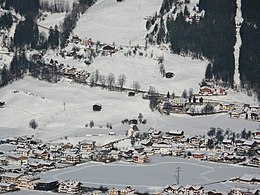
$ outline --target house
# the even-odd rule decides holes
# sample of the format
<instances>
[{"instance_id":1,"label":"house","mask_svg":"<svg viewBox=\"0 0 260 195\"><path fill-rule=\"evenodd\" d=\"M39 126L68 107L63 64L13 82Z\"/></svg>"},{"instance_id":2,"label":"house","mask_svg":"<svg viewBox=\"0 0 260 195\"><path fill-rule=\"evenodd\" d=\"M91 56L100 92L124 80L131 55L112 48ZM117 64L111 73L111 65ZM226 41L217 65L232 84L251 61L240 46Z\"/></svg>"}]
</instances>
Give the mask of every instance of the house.
<instances>
[{"instance_id":1,"label":"house","mask_svg":"<svg viewBox=\"0 0 260 195\"><path fill-rule=\"evenodd\" d=\"M8 154L7 159L9 163L9 164L18 165L23 165L28 163L28 158L29 157L20 155L13 153L15 154Z\"/></svg>"},{"instance_id":2,"label":"house","mask_svg":"<svg viewBox=\"0 0 260 195\"><path fill-rule=\"evenodd\" d=\"M18 188L27 189L33 190L35 185L35 182L39 180L41 178L39 177L30 176L24 175L26 176L23 176L18 179L17 186Z\"/></svg>"},{"instance_id":3,"label":"house","mask_svg":"<svg viewBox=\"0 0 260 195\"><path fill-rule=\"evenodd\" d=\"M22 174L8 172L5 173L0 175L1 181L1 182L8 183L14 183L18 182L18 179L24 175Z\"/></svg>"},{"instance_id":4,"label":"house","mask_svg":"<svg viewBox=\"0 0 260 195\"><path fill-rule=\"evenodd\" d=\"M0 182L0 193L3 193L11 191L15 191L16 190L16 186L13 184L8 183L4 183Z\"/></svg>"},{"instance_id":5,"label":"house","mask_svg":"<svg viewBox=\"0 0 260 195\"><path fill-rule=\"evenodd\" d=\"M92 195L102 195L104 193L100 190L94 190L93 192L92 190Z\"/></svg>"},{"instance_id":6,"label":"house","mask_svg":"<svg viewBox=\"0 0 260 195\"><path fill-rule=\"evenodd\" d=\"M63 70L64 75L69 76L74 76L77 70L77 68L73 67L68 67L64 68L64 72Z\"/></svg>"},{"instance_id":7,"label":"house","mask_svg":"<svg viewBox=\"0 0 260 195\"><path fill-rule=\"evenodd\" d=\"M142 154L137 154L133 156L133 161L136 163L141 164L145 163L149 163L150 161L149 157L145 154L141 155Z\"/></svg>"},{"instance_id":8,"label":"house","mask_svg":"<svg viewBox=\"0 0 260 195\"><path fill-rule=\"evenodd\" d=\"M65 162L69 164L76 164L80 162L81 156L79 154L72 152L66 152L65 154L64 152L65 158Z\"/></svg>"},{"instance_id":9,"label":"house","mask_svg":"<svg viewBox=\"0 0 260 195\"><path fill-rule=\"evenodd\" d=\"M200 153L196 152L197 153L192 153L192 157L198 159L203 159L205 157L204 153Z\"/></svg>"},{"instance_id":10,"label":"house","mask_svg":"<svg viewBox=\"0 0 260 195\"><path fill-rule=\"evenodd\" d=\"M107 191L107 195L118 195L119 192L120 191L114 188L111 189L108 189Z\"/></svg>"},{"instance_id":11,"label":"house","mask_svg":"<svg viewBox=\"0 0 260 195\"><path fill-rule=\"evenodd\" d=\"M214 95L215 90L208 86L203 86L200 88L199 95Z\"/></svg>"},{"instance_id":12,"label":"house","mask_svg":"<svg viewBox=\"0 0 260 195\"><path fill-rule=\"evenodd\" d=\"M46 191L53 191L57 190L59 186L59 182L56 180L48 180L50 181L42 180L37 180L39 181L35 182L34 187L35 190Z\"/></svg>"},{"instance_id":13,"label":"house","mask_svg":"<svg viewBox=\"0 0 260 195\"><path fill-rule=\"evenodd\" d=\"M185 193L185 194L190 195L203 195L204 193L204 187L202 186L195 186L189 185L184 187Z\"/></svg>"},{"instance_id":14,"label":"house","mask_svg":"<svg viewBox=\"0 0 260 195\"><path fill-rule=\"evenodd\" d=\"M111 54L116 52L114 51L116 51L114 46L106 45L102 48L102 51L105 53Z\"/></svg>"},{"instance_id":15,"label":"house","mask_svg":"<svg viewBox=\"0 0 260 195\"><path fill-rule=\"evenodd\" d=\"M167 186L162 190L168 194L184 194L184 188L182 186L176 185L169 185Z\"/></svg>"},{"instance_id":16,"label":"house","mask_svg":"<svg viewBox=\"0 0 260 195\"><path fill-rule=\"evenodd\" d=\"M170 78L174 77L175 74L171 72L166 72L165 75L166 78Z\"/></svg>"},{"instance_id":17,"label":"house","mask_svg":"<svg viewBox=\"0 0 260 195\"><path fill-rule=\"evenodd\" d=\"M165 133L166 135L167 136L172 137L173 140L179 140L183 138L184 136L184 131L175 130L173 131L169 131Z\"/></svg>"},{"instance_id":18,"label":"house","mask_svg":"<svg viewBox=\"0 0 260 195\"><path fill-rule=\"evenodd\" d=\"M95 144L96 142L92 140L83 140L83 141L79 143L79 150L82 158L89 158L91 153L91 151L92 153L95 147Z\"/></svg>"},{"instance_id":19,"label":"house","mask_svg":"<svg viewBox=\"0 0 260 195\"><path fill-rule=\"evenodd\" d=\"M93 104L93 111L101 111L102 107L103 106L99 104L95 104L94 106Z\"/></svg>"},{"instance_id":20,"label":"house","mask_svg":"<svg viewBox=\"0 0 260 195\"><path fill-rule=\"evenodd\" d=\"M260 157L254 156L256 157L253 157L250 161L250 163L259 167L260 167Z\"/></svg>"},{"instance_id":21,"label":"house","mask_svg":"<svg viewBox=\"0 0 260 195\"><path fill-rule=\"evenodd\" d=\"M80 193L81 189L82 191L82 183L80 182L78 182L66 180L67 181L60 182L60 184L58 188L58 192L61 193L73 194L77 194Z\"/></svg>"},{"instance_id":22,"label":"house","mask_svg":"<svg viewBox=\"0 0 260 195\"><path fill-rule=\"evenodd\" d=\"M160 142L158 143L154 143L152 146L152 147L155 152L156 153L157 153L165 155L169 155L170 154L172 149L172 145L168 143L164 142Z\"/></svg>"},{"instance_id":23,"label":"house","mask_svg":"<svg viewBox=\"0 0 260 195\"><path fill-rule=\"evenodd\" d=\"M224 194L215 190L211 190L211 191L206 192L206 195L222 195Z\"/></svg>"},{"instance_id":24,"label":"house","mask_svg":"<svg viewBox=\"0 0 260 195\"><path fill-rule=\"evenodd\" d=\"M131 126L128 131L127 136L127 137L131 138L136 137L139 135L140 131L138 127L136 126L138 125L131 125Z\"/></svg>"},{"instance_id":25,"label":"house","mask_svg":"<svg viewBox=\"0 0 260 195\"><path fill-rule=\"evenodd\" d=\"M119 195L126 195L131 194L135 194L135 192L136 190L130 186L128 186L126 187L122 189L121 188Z\"/></svg>"},{"instance_id":26,"label":"house","mask_svg":"<svg viewBox=\"0 0 260 195\"><path fill-rule=\"evenodd\" d=\"M86 152L90 152L94 150L96 141L90 140L83 140L83 141L79 143L79 151L82 153Z\"/></svg>"}]
</instances>

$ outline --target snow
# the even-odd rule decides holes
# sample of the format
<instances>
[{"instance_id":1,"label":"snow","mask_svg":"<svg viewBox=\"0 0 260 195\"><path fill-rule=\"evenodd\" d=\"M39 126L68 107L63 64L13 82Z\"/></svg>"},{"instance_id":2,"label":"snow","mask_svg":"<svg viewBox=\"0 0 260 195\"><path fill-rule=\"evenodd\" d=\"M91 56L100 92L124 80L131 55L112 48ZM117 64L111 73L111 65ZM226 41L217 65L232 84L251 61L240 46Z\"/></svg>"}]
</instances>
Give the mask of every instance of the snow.
<instances>
[{"instance_id":1,"label":"snow","mask_svg":"<svg viewBox=\"0 0 260 195\"><path fill-rule=\"evenodd\" d=\"M256 172L258 168L250 168L224 164L206 162L202 162L197 160L183 159L171 157L151 157L151 163L139 165L121 162L108 164L98 163L88 163L74 167L67 168L67 169L51 171L40 175L45 179L56 179L63 180L70 179L76 181L81 181L83 185L92 186L99 186L101 185L111 187L121 188L129 185L139 190L144 191L151 189L161 189L167 185L176 183L175 174L177 167L181 167L180 178L180 184L182 185L195 184L202 185L217 181L220 181L248 173L252 174ZM226 190L230 188L230 184L222 183L214 186L218 190ZM205 186L206 189L212 189L211 185ZM137 177L141 175L143 177Z\"/></svg>"},{"instance_id":2,"label":"snow","mask_svg":"<svg viewBox=\"0 0 260 195\"><path fill-rule=\"evenodd\" d=\"M147 132L150 127L163 131L168 131L174 129L183 130L186 135L206 134L210 127L219 127L224 129L228 128L235 132L240 132L245 128L252 131L256 130L260 124L256 122L240 119L230 119L227 114L217 114L217 115L190 117L192 116L175 114L168 116L162 115L157 112L151 112L148 101L143 99L141 93L133 97L128 97L126 92L113 92L99 88L91 88L87 86L65 82L61 82L54 84L34 79L30 77L26 77L22 80L17 81L12 84L0 89L1 101L6 101L6 107L1 109L0 115L1 121L0 127L1 131L1 138L4 138L16 135L33 135L44 140L64 139L65 136L72 137L81 137L87 139L86 134L104 134L108 135L111 130L106 128L106 123L111 123L113 127L113 131L119 136L124 135L130 126L121 124L122 119L128 119L137 118L138 114L142 113L145 119L147 119L147 124L138 126L141 132ZM39 125L36 130L29 128L28 124L31 119L35 119ZM102 110L99 112L92 111L92 106L99 102L102 106ZM92 119L96 125L93 129L85 127ZM100 143L106 140L106 136L100 136ZM63 105L64 101L66 103L65 108L65 112ZM99 128L101 124L103 128Z\"/></svg>"},{"instance_id":3,"label":"snow","mask_svg":"<svg viewBox=\"0 0 260 195\"><path fill-rule=\"evenodd\" d=\"M235 65L234 76L234 82L239 88L240 86L240 82L239 65L239 61L240 49L242 42L240 34L240 31L241 25L243 21L241 7L241 0L236 0L237 7L236 12L235 23L236 21L236 42L234 48Z\"/></svg>"},{"instance_id":4,"label":"snow","mask_svg":"<svg viewBox=\"0 0 260 195\"><path fill-rule=\"evenodd\" d=\"M146 20L144 18L148 16L152 15L161 7L162 0L126 0L122 2L117 2L114 0L98 0L97 3L88 10L82 15L77 23L77 25L73 32L82 38L86 37L91 38L96 41L104 42L111 45L114 41L116 45L129 45L129 41L132 44L144 44L144 38L147 33L145 27Z\"/></svg>"}]
</instances>

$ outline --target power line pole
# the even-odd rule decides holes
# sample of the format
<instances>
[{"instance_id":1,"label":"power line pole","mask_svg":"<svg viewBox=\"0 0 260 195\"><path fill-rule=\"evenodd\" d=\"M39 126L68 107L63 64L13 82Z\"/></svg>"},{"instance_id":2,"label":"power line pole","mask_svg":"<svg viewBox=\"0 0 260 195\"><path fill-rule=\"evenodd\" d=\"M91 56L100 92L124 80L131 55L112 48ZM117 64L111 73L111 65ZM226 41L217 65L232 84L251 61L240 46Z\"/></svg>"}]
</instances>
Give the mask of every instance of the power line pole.
<instances>
[{"instance_id":1,"label":"power line pole","mask_svg":"<svg viewBox=\"0 0 260 195\"><path fill-rule=\"evenodd\" d=\"M176 176L175 174L177 185L179 185L180 181L180 174L181 170L180 167L177 167L176 172Z\"/></svg>"},{"instance_id":2,"label":"power line pole","mask_svg":"<svg viewBox=\"0 0 260 195\"><path fill-rule=\"evenodd\" d=\"M63 111L65 111L66 107L66 103L64 101L63 103Z\"/></svg>"}]
</instances>

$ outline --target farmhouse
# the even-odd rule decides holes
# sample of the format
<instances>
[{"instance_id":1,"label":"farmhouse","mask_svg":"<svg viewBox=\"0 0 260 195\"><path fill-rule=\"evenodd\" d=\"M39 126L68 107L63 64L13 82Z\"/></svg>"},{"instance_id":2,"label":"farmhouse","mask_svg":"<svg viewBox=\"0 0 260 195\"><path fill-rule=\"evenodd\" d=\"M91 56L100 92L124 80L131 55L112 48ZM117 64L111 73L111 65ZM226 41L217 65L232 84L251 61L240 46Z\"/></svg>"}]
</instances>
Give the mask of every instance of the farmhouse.
<instances>
[{"instance_id":1,"label":"farmhouse","mask_svg":"<svg viewBox=\"0 0 260 195\"><path fill-rule=\"evenodd\" d=\"M60 184L58 188L58 192L61 193L73 194L77 194L81 191L82 187L82 183L80 182L76 182L67 180L63 182L60 182Z\"/></svg>"},{"instance_id":2,"label":"farmhouse","mask_svg":"<svg viewBox=\"0 0 260 195\"><path fill-rule=\"evenodd\" d=\"M8 172L0 175L1 181L1 182L8 183L16 183L18 180L22 175L23 174L13 173Z\"/></svg>"}]
</instances>

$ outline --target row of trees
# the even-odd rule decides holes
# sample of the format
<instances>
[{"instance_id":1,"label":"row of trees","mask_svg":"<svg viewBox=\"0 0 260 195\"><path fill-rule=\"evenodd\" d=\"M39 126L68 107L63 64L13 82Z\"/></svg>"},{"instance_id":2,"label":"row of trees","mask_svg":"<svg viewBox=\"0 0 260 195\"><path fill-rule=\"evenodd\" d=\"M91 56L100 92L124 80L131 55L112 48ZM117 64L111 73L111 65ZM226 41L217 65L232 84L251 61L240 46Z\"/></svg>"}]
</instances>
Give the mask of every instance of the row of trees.
<instances>
[{"instance_id":1,"label":"row of trees","mask_svg":"<svg viewBox=\"0 0 260 195\"><path fill-rule=\"evenodd\" d=\"M121 90L123 90L123 88L126 82L126 76L124 74L120 74L116 79L115 75L113 73L109 73L107 76L101 75L100 75L98 70L97 70L91 74L90 79L90 86L92 87L97 85L99 81L102 87L108 87L109 90L113 90L113 88L117 86Z\"/></svg>"}]
</instances>

